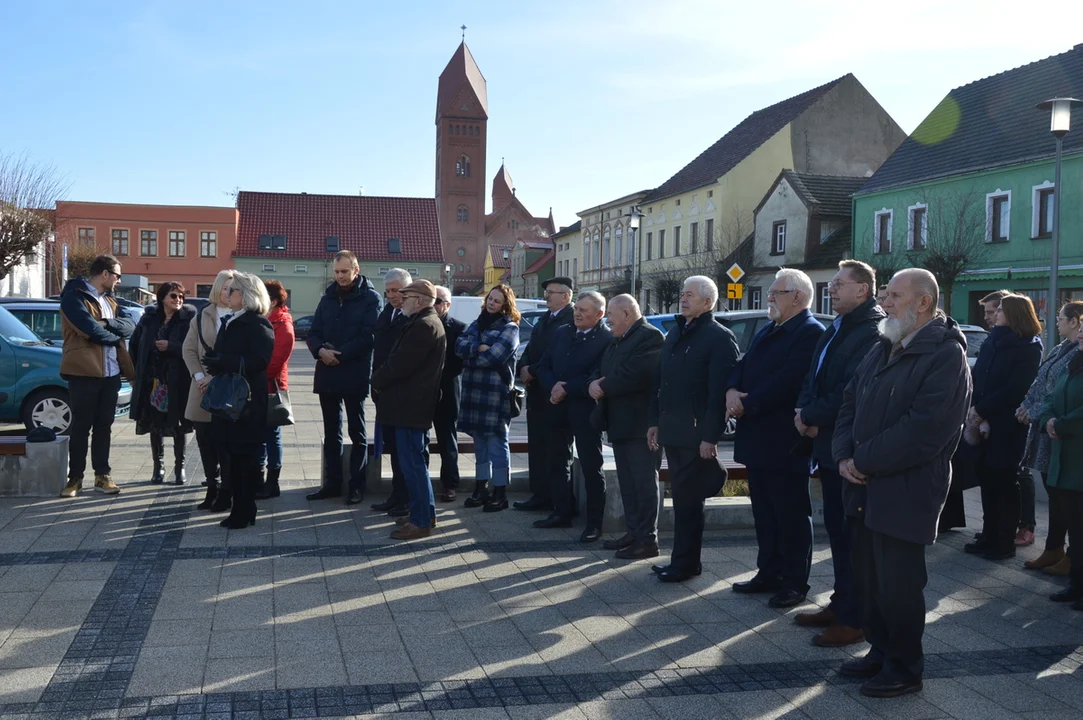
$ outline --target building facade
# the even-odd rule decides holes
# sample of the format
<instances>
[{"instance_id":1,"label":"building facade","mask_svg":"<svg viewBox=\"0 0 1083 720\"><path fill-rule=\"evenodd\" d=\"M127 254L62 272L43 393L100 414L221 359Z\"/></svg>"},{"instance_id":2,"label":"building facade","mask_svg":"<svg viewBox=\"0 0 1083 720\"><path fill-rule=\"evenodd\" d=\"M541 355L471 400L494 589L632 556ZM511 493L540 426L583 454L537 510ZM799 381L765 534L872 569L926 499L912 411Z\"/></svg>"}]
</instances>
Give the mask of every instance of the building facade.
<instances>
[{"instance_id":1,"label":"building facade","mask_svg":"<svg viewBox=\"0 0 1083 720\"><path fill-rule=\"evenodd\" d=\"M483 269L484 277L482 290L477 294L484 296L495 286L509 280L511 246L503 245L488 245Z\"/></svg>"},{"instance_id":2,"label":"building facade","mask_svg":"<svg viewBox=\"0 0 1083 720\"><path fill-rule=\"evenodd\" d=\"M554 247L554 258L555 262L554 275L568 277L575 281L578 274L581 251L581 235L582 221L577 221L571 225L562 228L552 236Z\"/></svg>"},{"instance_id":3,"label":"building facade","mask_svg":"<svg viewBox=\"0 0 1083 720\"><path fill-rule=\"evenodd\" d=\"M599 291L608 297L631 291L632 265L635 259L635 239L630 220L640 203L651 191L643 190L596 206L578 213L581 228L580 237L573 257L577 262L578 269L573 277L582 289Z\"/></svg>"}]
</instances>

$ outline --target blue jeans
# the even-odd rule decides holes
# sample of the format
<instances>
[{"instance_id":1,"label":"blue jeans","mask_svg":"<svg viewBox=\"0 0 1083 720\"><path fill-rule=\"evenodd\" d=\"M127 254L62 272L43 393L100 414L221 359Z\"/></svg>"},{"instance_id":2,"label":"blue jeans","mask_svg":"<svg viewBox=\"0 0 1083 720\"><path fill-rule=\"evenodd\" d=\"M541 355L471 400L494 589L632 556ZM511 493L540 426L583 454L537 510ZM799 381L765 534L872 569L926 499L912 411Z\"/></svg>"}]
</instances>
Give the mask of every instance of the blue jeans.
<instances>
[{"instance_id":1,"label":"blue jeans","mask_svg":"<svg viewBox=\"0 0 1083 720\"><path fill-rule=\"evenodd\" d=\"M396 450L409 497L410 523L421 528L429 528L435 519L435 500L428 469L424 459L426 431L412 428L394 427ZM388 430L393 428L385 426Z\"/></svg>"},{"instance_id":2,"label":"blue jeans","mask_svg":"<svg viewBox=\"0 0 1083 720\"><path fill-rule=\"evenodd\" d=\"M273 469L280 470L282 466L283 447L280 427L266 428L263 448L260 457L260 463L268 469Z\"/></svg>"},{"instance_id":3,"label":"blue jeans","mask_svg":"<svg viewBox=\"0 0 1083 720\"><path fill-rule=\"evenodd\" d=\"M472 436L475 443L476 481L491 481L494 487L505 487L509 484L510 474L510 451L508 441L507 428L503 432L494 434L480 434Z\"/></svg>"}]
</instances>

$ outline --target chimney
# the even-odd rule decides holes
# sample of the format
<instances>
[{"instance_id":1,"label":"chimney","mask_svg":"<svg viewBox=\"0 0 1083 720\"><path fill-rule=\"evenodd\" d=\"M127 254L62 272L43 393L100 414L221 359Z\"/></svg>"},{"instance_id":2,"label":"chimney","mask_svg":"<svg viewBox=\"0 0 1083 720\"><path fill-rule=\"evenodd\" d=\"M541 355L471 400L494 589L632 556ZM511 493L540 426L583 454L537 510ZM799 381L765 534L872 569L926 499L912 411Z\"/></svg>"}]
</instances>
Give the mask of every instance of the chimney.
<instances>
[{"instance_id":1,"label":"chimney","mask_svg":"<svg viewBox=\"0 0 1083 720\"><path fill-rule=\"evenodd\" d=\"M364 196L364 188L365 187L361 186L359 188L359 196Z\"/></svg>"}]
</instances>

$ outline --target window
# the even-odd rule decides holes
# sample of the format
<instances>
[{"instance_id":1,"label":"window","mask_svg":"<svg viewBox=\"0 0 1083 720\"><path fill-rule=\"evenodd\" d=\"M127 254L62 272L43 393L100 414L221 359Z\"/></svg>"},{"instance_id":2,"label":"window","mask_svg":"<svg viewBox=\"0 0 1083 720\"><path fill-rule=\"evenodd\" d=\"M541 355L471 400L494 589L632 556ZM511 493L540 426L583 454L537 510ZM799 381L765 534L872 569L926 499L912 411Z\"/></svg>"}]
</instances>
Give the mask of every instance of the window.
<instances>
[{"instance_id":1,"label":"window","mask_svg":"<svg viewBox=\"0 0 1083 720\"><path fill-rule=\"evenodd\" d=\"M168 253L170 257L184 257L186 253L185 243L186 239L186 231L169 231L168 236L169 240Z\"/></svg>"},{"instance_id":2,"label":"window","mask_svg":"<svg viewBox=\"0 0 1083 720\"><path fill-rule=\"evenodd\" d=\"M577 275L578 271L578 258L572 258L572 269L573 279Z\"/></svg>"},{"instance_id":3,"label":"window","mask_svg":"<svg viewBox=\"0 0 1083 720\"><path fill-rule=\"evenodd\" d=\"M1055 205L1055 193L1053 184L1047 181L1042 185L1033 187L1032 212L1032 238L1046 238L1052 236L1053 216Z\"/></svg>"},{"instance_id":4,"label":"window","mask_svg":"<svg viewBox=\"0 0 1083 720\"><path fill-rule=\"evenodd\" d=\"M610 266L610 231L609 227L606 227L603 234L600 267L604 268Z\"/></svg>"},{"instance_id":5,"label":"window","mask_svg":"<svg viewBox=\"0 0 1083 720\"><path fill-rule=\"evenodd\" d=\"M786 248L786 221L777 221L773 223L771 255L781 255L785 254Z\"/></svg>"},{"instance_id":6,"label":"window","mask_svg":"<svg viewBox=\"0 0 1083 720\"><path fill-rule=\"evenodd\" d=\"M340 238L337 236L329 236L325 236L325 252L332 253L336 253L340 251L341 247Z\"/></svg>"},{"instance_id":7,"label":"window","mask_svg":"<svg viewBox=\"0 0 1083 720\"><path fill-rule=\"evenodd\" d=\"M217 233L213 231L204 231L200 233L200 257L216 257L217 253Z\"/></svg>"},{"instance_id":8,"label":"window","mask_svg":"<svg viewBox=\"0 0 1083 720\"><path fill-rule=\"evenodd\" d=\"M457 177L470 177L470 160L468 156L462 154L456 162L455 172Z\"/></svg>"},{"instance_id":9,"label":"window","mask_svg":"<svg viewBox=\"0 0 1083 720\"><path fill-rule=\"evenodd\" d=\"M286 247L286 235L272 235L266 234L259 236L259 250L285 251Z\"/></svg>"},{"instance_id":10,"label":"window","mask_svg":"<svg viewBox=\"0 0 1083 720\"><path fill-rule=\"evenodd\" d=\"M665 229L658 230L659 248L658 246L659 251L658 258L662 260L665 256Z\"/></svg>"},{"instance_id":11,"label":"window","mask_svg":"<svg viewBox=\"0 0 1083 720\"><path fill-rule=\"evenodd\" d=\"M592 241L592 251L591 264L592 268L596 269L600 268L601 254L601 242L597 229L594 233Z\"/></svg>"},{"instance_id":12,"label":"window","mask_svg":"<svg viewBox=\"0 0 1083 720\"><path fill-rule=\"evenodd\" d=\"M465 223L469 221L468 209L466 205L459 205L457 209L457 221L461 223Z\"/></svg>"},{"instance_id":13,"label":"window","mask_svg":"<svg viewBox=\"0 0 1083 720\"><path fill-rule=\"evenodd\" d=\"M1009 241L1011 195L1010 191L1003 191L999 189L987 195L987 229L986 242L1005 242Z\"/></svg>"},{"instance_id":14,"label":"window","mask_svg":"<svg viewBox=\"0 0 1083 720\"><path fill-rule=\"evenodd\" d=\"M876 212L874 216L874 226L875 230L874 247L874 253L890 253L892 248L891 238L892 234L893 214L893 210L889 210L885 208L880 211Z\"/></svg>"},{"instance_id":15,"label":"window","mask_svg":"<svg viewBox=\"0 0 1083 720\"><path fill-rule=\"evenodd\" d=\"M387 240L388 254L402 254L402 244L401 239L392 237Z\"/></svg>"},{"instance_id":16,"label":"window","mask_svg":"<svg viewBox=\"0 0 1083 720\"><path fill-rule=\"evenodd\" d=\"M748 293L749 301L749 309L754 310L758 310L762 309L762 288L757 286L750 288Z\"/></svg>"},{"instance_id":17,"label":"window","mask_svg":"<svg viewBox=\"0 0 1083 720\"><path fill-rule=\"evenodd\" d=\"M276 264L263 264L262 268L262 272L276 272Z\"/></svg>"},{"instance_id":18,"label":"window","mask_svg":"<svg viewBox=\"0 0 1083 720\"><path fill-rule=\"evenodd\" d=\"M79 245L84 246L93 247L95 244L96 229L92 227L80 227L77 231Z\"/></svg>"},{"instance_id":19,"label":"window","mask_svg":"<svg viewBox=\"0 0 1083 720\"><path fill-rule=\"evenodd\" d=\"M302 264L300 265L295 265L294 270L295 273L307 273L308 271L307 265Z\"/></svg>"},{"instance_id":20,"label":"window","mask_svg":"<svg viewBox=\"0 0 1083 720\"><path fill-rule=\"evenodd\" d=\"M681 252L681 226L676 226L674 229L674 257L680 256Z\"/></svg>"},{"instance_id":21,"label":"window","mask_svg":"<svg viewBox=\"0 0 1083 720\"><path fill-rule=\"evenodd\" d=\"M145 256L157 256L157 231L150 231L144 230L140 232L140 255Z\"/></svg>"},{"instance_id":22,"label":"window","mask_svg":"<svg viewBox=\"0 0 1083 720\"><path fill-rule=\"evenodd\" d=\"M613 253L614 265L619 266L623 264L623 227L618 226L615 231L615 239Z\"/></svg>"},{"instance_id":23,"label":"window","mask_svg":"<svg viewBox=\"0 0 1083 720\"><path fill-rule=\"evenodd\" d=\"M196 284L196 297L201 298L209 298L211 292L213 287L211 284Z\"/></svg>"},{"instance_id":24,"label":"window","mask_svg":"<svg viewBox=\"0 0 1083 720\"><path fill-rule=\"evenodd\" d=\"M713 190L709 190L708 193L708 198L712 198L713 196Z\"/></svg>"},{"instance_id":25,"label":"window","mask_svg":"<svg viewBox=\"0 0 1083 720\"><path fill-rule=\"evenodd\" d=\"M126 229L114 229L112 232L112 254L118 256L127 256L129 253L129 231Z\"/></svg>"},{"instance_id":26,"label":"window","mask_svg":"<svg viewBox=\"0 0 1083 720\"><path fill-rule=\"evenodd\" d=\"M710 218L706 220L705 233L705 250L710 253L714 248L714 218Z\"/></svg>"},{"instance_id":27,"label":"window","mask_svg":"<svg viewBox=\"0 0 1083 720\"><path fill-rule=\"evenodd\" d=\"M649 288L644 291L644 314L650 314L651 291Z\"/></svg>"},{"instance_id":28,"label":"window","mask_svg":"<svg viewBox=\"0 0 1083 720\"><path fill-rule=\"evenodd\" d=\"M647 260L651 260L653 256L653 233L648 231L647 236Z\"/></svg>"},{"instance_id":29,"label":"window","mask_svg":"<svg viewBox=\"0 0 1083 720\"><path fill-rule=\"evenodd\" d=\"M928 222L927 213L927 205L920 203L908 208L907 250L922 250L926 249L927 243L927 226Z\"/></svg>"},{"instance_id":30,"label":"window","mask_svg":"<svg viewBox=\"0 0 1083 720\"><path fill-rule=\"evenodd\" d=\"M828 283L824 282L825 283L817 283L816 288L818 303L818 308L817 312L824 314L832 314L832 302L828 287Z\"/></svg>"},{"instance_id":31,"label":"window","mask_svg":"<svg viewBox=\"0 0 1083 720\"><path fill-rule=\"evenodd\" d=\"M691 246L690 251L694 256L698 251L698 243L699 237L698 226L698 222L696 223L691 223L690 228L690 240Z\"/></svg>"},{"instance_id":32,"label":"window","mask_svg":"<svg viewBox=\"0 0 1083 720\"><path fill-rule=\"evenodd\" d=\"M584 251L583 255L584 259L584 269L589 271L590 267L591 248L590 237L586 236L584 239Z\"/></svg>"}]
</instances>

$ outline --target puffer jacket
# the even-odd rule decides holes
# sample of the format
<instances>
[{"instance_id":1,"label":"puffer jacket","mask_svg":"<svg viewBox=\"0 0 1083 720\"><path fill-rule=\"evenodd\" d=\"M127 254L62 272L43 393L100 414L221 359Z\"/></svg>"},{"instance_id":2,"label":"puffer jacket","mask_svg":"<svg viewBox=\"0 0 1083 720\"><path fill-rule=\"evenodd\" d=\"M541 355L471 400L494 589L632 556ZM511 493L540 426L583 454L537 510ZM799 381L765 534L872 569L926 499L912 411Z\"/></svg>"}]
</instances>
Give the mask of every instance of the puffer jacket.
<instances>
[{"instance_id":1,"label":"puffer jacket","mask_svg":"<svg viewBox=\"0 0 1083 720\"><path fill-rule=\"evenodd\" d=\"M267 317L273 328L275 337L274 350L270 363L267 369L268 385L268 393L273 394L277 389L288 390L288 363L295 344L295 334L292 316L288 307L280 306L271 310Z\"/></svg>"}]
</instances>

